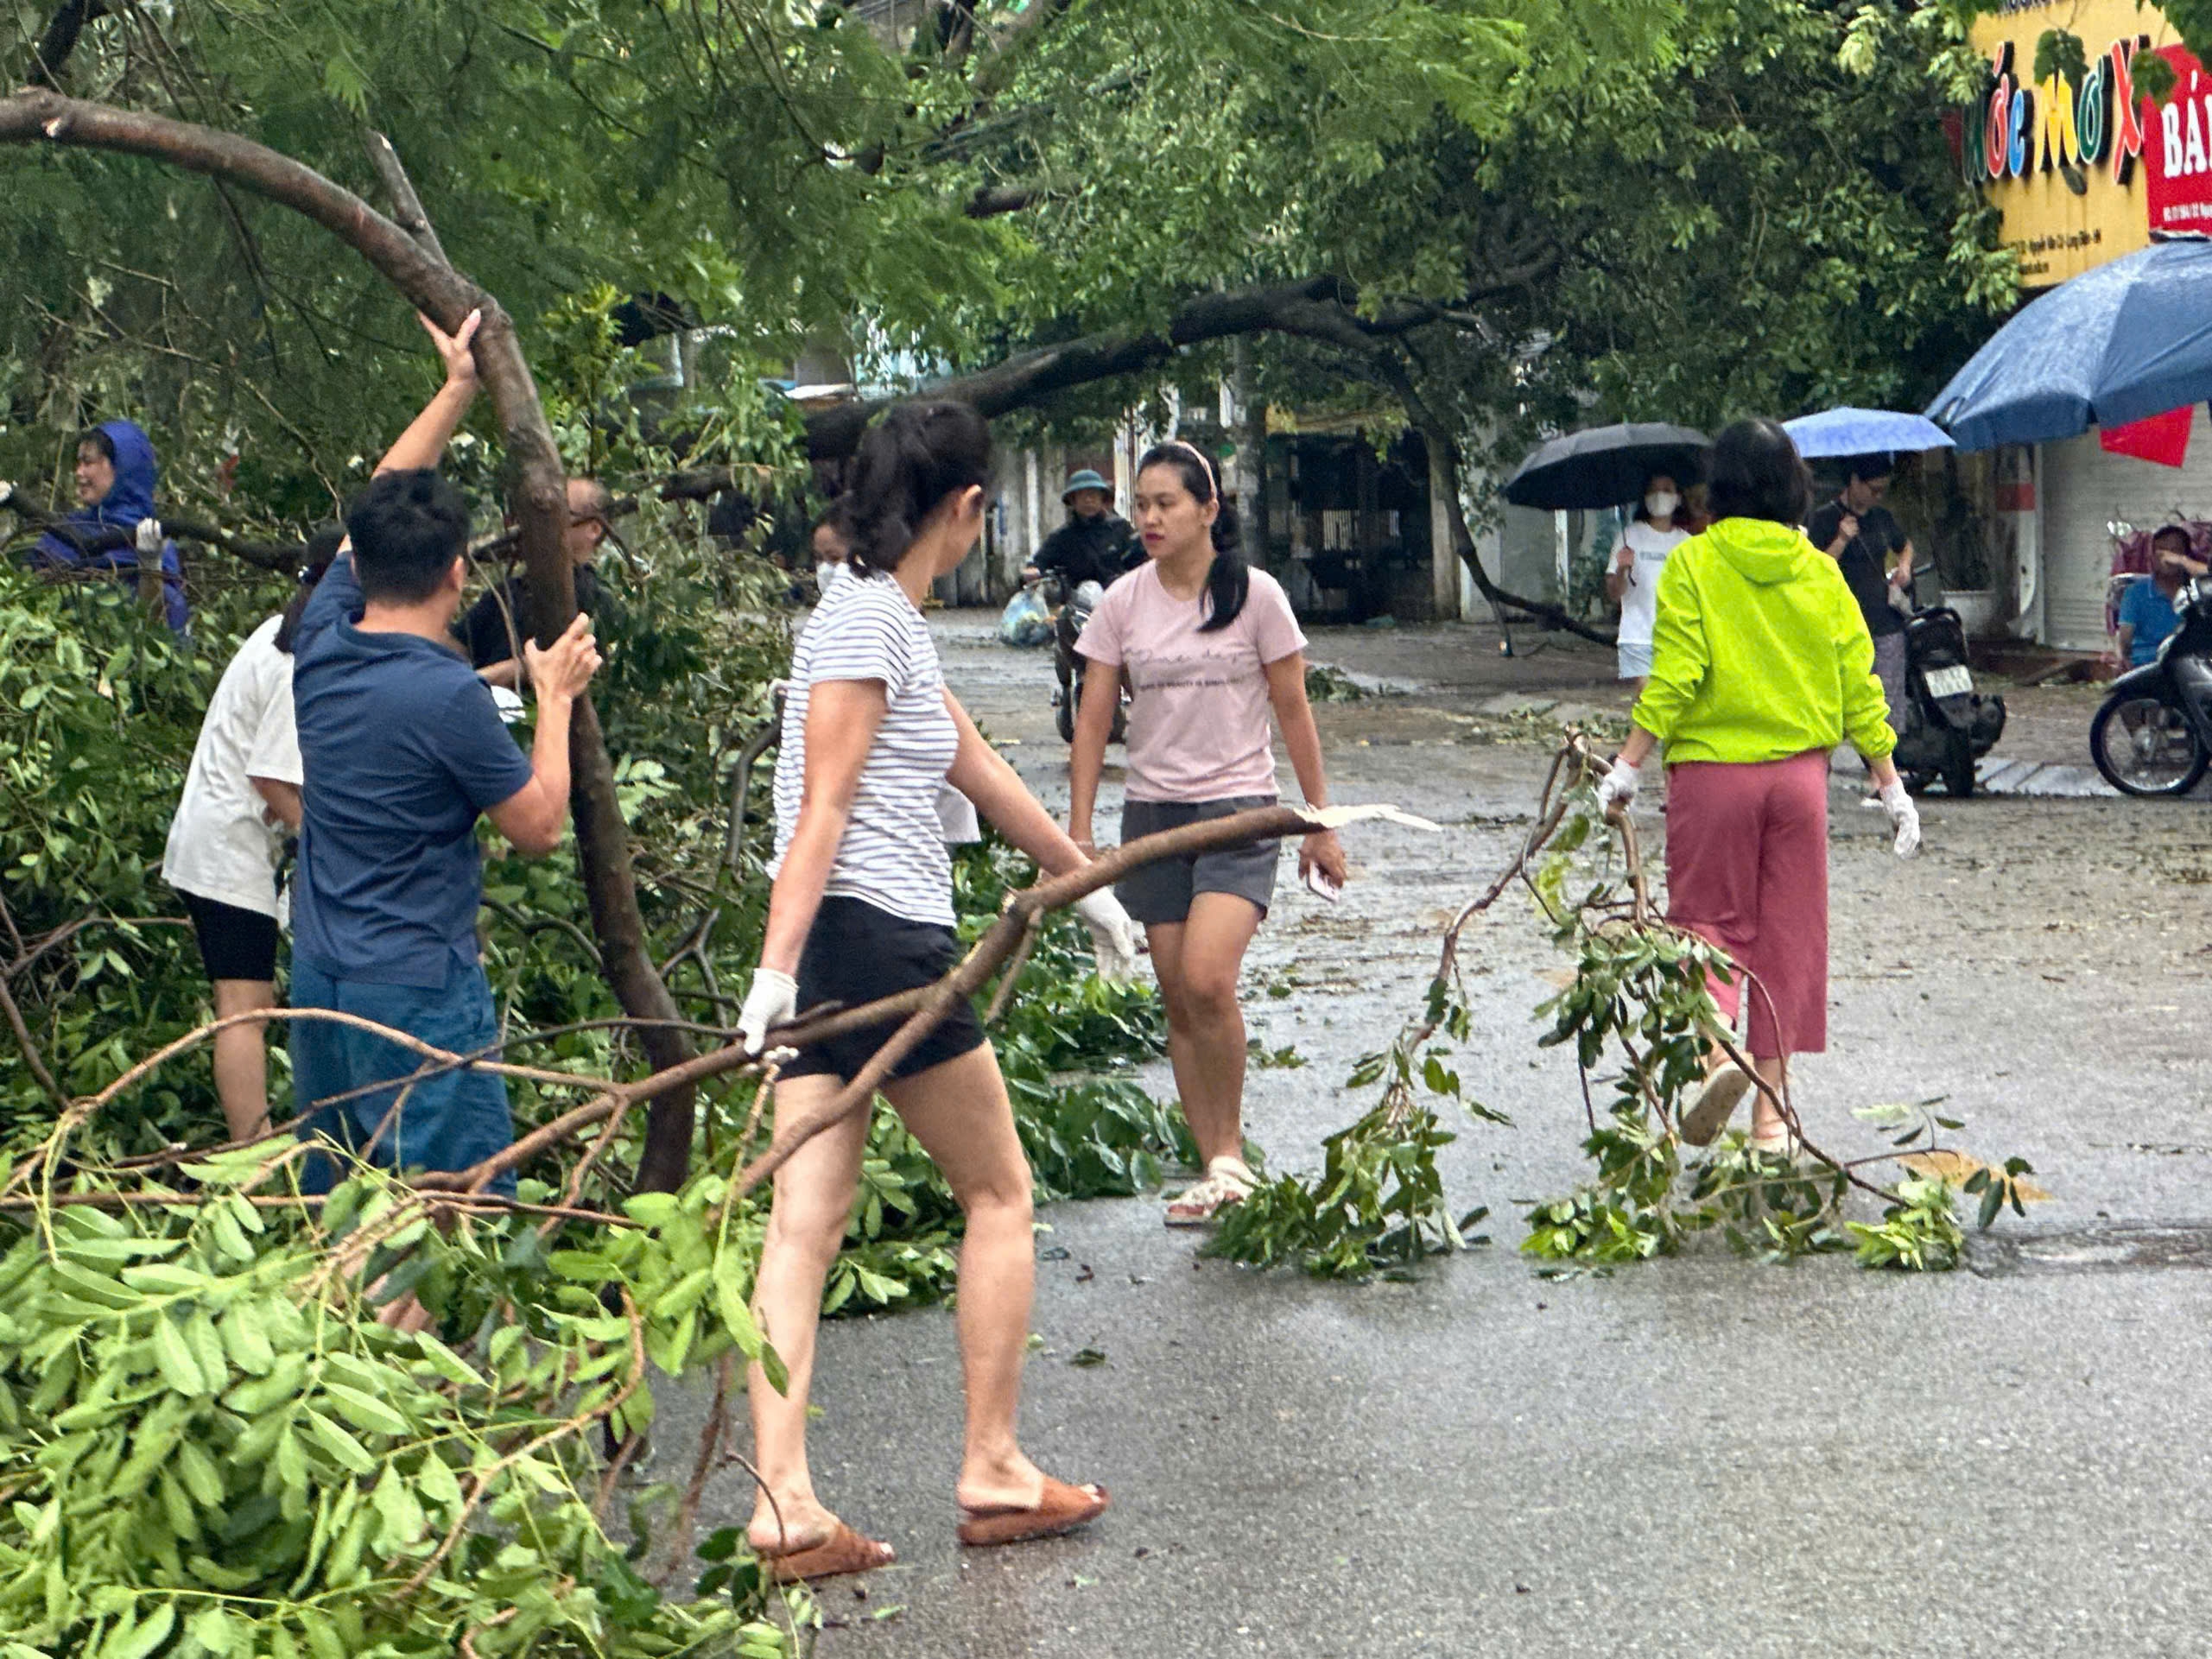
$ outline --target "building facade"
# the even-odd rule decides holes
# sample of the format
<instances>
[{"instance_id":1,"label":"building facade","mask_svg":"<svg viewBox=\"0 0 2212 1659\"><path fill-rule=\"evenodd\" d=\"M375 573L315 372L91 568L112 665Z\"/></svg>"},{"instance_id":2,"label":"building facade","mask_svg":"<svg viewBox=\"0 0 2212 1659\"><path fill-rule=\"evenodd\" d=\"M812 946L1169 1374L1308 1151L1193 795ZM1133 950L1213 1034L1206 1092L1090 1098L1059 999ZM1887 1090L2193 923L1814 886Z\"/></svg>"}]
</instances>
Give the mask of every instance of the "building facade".
<instances>
[{"instance_id":1,"label":"building facade","mask_svg":"<svg viewBox=\"0 0 2212 1659\"><path fill-rule=\"evenodd\" d=\"M2212 235L2212 79L2157 9L2126 0L2012 0L1975 22L1972 39L1988 66L1983 97L1953 117L1964 173L2001 215L2003 242L2017 253L2028 297L2167 237ZM2146 529L2174 518L2212 518L2212 433L2201 404L2189 418L2185 444L2163 446L2176 466L2114 451L2114 434L2093 433L2065 441L1959 459L1956 480L1984 528L1987 587L1969 599L1988 631L2071 650L2100 650L2107 644L2105 598L2115 522ZM2170 73L2173 85L2163 102L2152 101L2144 87Z\"/></svg>"}]
</instances>

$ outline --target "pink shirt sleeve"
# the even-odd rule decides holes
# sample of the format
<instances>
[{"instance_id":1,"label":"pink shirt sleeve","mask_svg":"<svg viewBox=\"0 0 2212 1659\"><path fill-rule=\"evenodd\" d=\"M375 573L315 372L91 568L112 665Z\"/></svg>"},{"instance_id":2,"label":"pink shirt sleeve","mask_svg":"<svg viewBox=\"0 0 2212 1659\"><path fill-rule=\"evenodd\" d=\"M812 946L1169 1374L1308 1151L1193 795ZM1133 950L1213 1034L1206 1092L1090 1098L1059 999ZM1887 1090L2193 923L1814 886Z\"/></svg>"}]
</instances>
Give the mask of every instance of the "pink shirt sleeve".
<instances>
[{"instance_id":1,"label":"pink shirt sleeve","mask_svg":"<svg viewBox=\"0 0 2212 1659\"><path fill-rule=\"evenodd\" d=\"M1264 573L1254 572L1252 575L1244 615L1250 618L1252 638L1262 664L1271 664L1304 649L1308 643L1296 619L1290 605L1279 582Z\"/></svg>"},{"instance_id":2,"label":"pink shirt sleeve","mask_svg":"<svg viewBox=\"0 0 2212 1659\"><path fill-rule=\"evenodd\" d=\"M1074 646L1079 655L1104 665L1119 667L1125 661L1124 631L1132 581L1122 580L1110 586L1087 623Z\"/></svg>"}]
</instances>

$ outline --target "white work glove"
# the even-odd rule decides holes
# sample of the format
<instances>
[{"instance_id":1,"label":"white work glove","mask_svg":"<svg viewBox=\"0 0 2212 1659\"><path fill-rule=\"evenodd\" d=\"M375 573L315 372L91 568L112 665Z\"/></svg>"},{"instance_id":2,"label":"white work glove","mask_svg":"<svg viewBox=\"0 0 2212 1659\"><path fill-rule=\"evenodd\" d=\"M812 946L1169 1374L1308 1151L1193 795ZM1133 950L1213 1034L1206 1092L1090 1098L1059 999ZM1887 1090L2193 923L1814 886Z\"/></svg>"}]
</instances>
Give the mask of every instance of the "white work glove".
<instances>
[{"instance_id":1,"label":"white work glove","mask_svg":"<svg viewBox=\"0 0 2212 1659\"><path fill-rule=\"evenodd\" d=\"M1878 799L1896 832L1893 850L1898 858L1911 858L1921 845L1921 827L1917 806L1901 778L1896 778L1878 790Z\"/></svg>"},{"instance_id":2,"label":"white work glove","mask_svg":"<svg viewBox=\"0 0 2212 1659\"><path fill-rule=\"evenodd\" d=\"M1093 937L1097 974L1106 980L1127 981L1134 977L1137 962L1134 923L1110 890L1102 889L1077 900L1073 908L1089 929Z\"/></svg>"},{"instance_id":3,"label":"white work glove","mask_svg":"<svg viewBox=\"0 0 2212 1659\"><path fill-rule=\"evenodd\" d=\"M737 1024L746 1054L757 1056L763 1050L766 1033L772 1028L789 1022L796 1015L797 984L791 975L763 967L756 969Z\"/></svg>"},{"instance_id":4,"label":"white work glove","mask_svg":"<svg viewBox=\"0 0 2212 1659\"><path fill-rule=\"evenodd\" d=\"M162 551L163 539L162 526L157 519L148 517L138 522L136 532L136 549L142 560L158 560Z\"/></svg>"},{"instance_id":5,"label":"white work glove","mask_svg":"<svg viewBox=\"0 0 2212 1659\"><path fill-rule=\"evenodd\" d=\"M1596 793L1597 806L1601 816L1609 816L1616 804L1625 808L1634 800L1640 782L1639 768L1617 757L1606 777L1600 782Z\"/></svg>"}]
</instances>

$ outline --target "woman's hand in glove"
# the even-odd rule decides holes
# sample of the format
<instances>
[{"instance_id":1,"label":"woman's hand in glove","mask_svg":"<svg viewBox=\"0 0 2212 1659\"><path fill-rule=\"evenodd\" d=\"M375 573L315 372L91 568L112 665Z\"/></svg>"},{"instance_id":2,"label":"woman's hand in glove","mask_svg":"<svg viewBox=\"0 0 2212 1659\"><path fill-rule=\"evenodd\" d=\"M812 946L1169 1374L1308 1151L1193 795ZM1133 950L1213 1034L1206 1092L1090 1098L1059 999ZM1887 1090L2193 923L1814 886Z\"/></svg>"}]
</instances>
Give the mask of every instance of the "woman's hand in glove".
<instances>
[{"instance_id":1,"label":"woman's hand in glove","mask_svg":"<svg viewBox=\"0 0 2212 1659\"><path fill-rule=\"evenodd\" d=\"M1624 759L1617 758L1607 776L1599 784L1596 794L1597 805L1601 816L1610 817L1616 805L1625 808L1633 801L1640 783L1640 771L1638 766Z\"/></svg>"},{"instance_id":2,"label":"woman's hand in glove","mask_svg":"<svg viewBox=\"0 0 2212 1659\"><path fill-rule=\"evenodd\" d=\"M1103 889L1077 900L1072 908L1092 933L1097 973L1103 979L1125 981L1134 978L1136 965L1135 924L1111 890Z\"/></svg>"},{"instance_id":3,"label":"woman's hand in glove","mask_svg":"<svg viewBox=\"0 0 2212 1659\"><path fill-rule=\"evenodd\" d=\"M757 1056L763 1051L766 1033L774 1027L789 1023L796 1014L797 985L792 975L764 967L756 970L737 1024L746 1054Z\"/></svg>"},{"instance_id":4,"label":"woman's hand in glove","mask_svg":"<svg viewBox=\"0 0 2212 1659\"><path fill-rule=\"evenodd\" d=\"M1911 858L1921 845L1921 826L1917 807L1902 779L1893 777L1878 790L1878 799L1887 814L1895 832L1893 849L1898 858Z\"/></svg>"}]
</instances>

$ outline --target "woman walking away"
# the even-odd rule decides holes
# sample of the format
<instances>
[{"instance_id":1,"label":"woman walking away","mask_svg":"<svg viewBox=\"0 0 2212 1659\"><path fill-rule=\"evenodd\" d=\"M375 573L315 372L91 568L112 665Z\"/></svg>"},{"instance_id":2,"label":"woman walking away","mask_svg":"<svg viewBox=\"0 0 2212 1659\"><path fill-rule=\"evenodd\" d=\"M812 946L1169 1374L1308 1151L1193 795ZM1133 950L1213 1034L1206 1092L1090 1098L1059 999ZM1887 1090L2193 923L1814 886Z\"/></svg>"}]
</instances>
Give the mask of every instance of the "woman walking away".
<instances>
[{"instance_id":1,"label":"woman walking away","mask_svg":"<svg viewBox=\"0 0 2212 1659\"><path fill-rule=\"evenodd\" d=\"M1087 862L945 689L936 649L917 606L935 578L954 569L979 536L990 455L988 427L968 405L928 402L896 407L865 435L857 459L847 573L830 584L796 643L774 785L777 848L763 954L739 1020L748 1050L759 1054L771 1029L827 1001L854 1007L934 982L956 963L951 874L935 802L947 777L1011 841L1055 875ZM966 1214L956 1312L968 1414L958 1496L963 1544L1008 1543L1068 1531L1105 1510L1106 1491L1049 1479L1021 1452L1014 1427L1034 1284L1030 1179L1002 1076L973 1010L963 1003L895 1068L882 1091L941 1170ZM748 1536L773 1574L785 1581L869 1570L895 1560L893 1549L847 1527L816 1497L806 1454L806 1428L821 1298L854 1200L869 1118L863 1110L813 1137L777 1170L756 1295L757 1315L789 1374L780 1392L756 1365L748 1377L761 1486ZM897 1028L897 1021L804 1048L783 1067L774 1097L778 1129L823 1111ZM1124 977L1134 969L1129 918L1103 890L1075 906L1093 931L1101 974Z\"/></svg>"},{"instance_id":2,"label":"woman walking away","mask_svg":"<svg viewBox=\"0 0 2212 1659\"><path fill-rule=\"evenodd\" d=\"M1639 694L1650 674L1658 581L1669 554L1689 535L1676 517L1683 502L1674 477L1661 472L1647 478L1636 514L1627 528L1606 579L1607 593L1621 609L1617 636L1618 678L1630 684L1632 694Z\"/></svg>"},{"instance_id":3,"label":"woman walking away","mask_svg":"<svg viewBox=\"0 0 2212 1659\"><path fill-rule=\"evenodd\" d=\"M1666 744L1669 919L1725 950L1752 985L1747 1045L1759 1076L1779 1093L1791 1055L1825 1049L1828 954L1827 753L1847 735L1866 759L1895 832L1894 852L1909 857L1920 844L1918 814L1889 757L1894 744L1867 626L1842 573L1800 532L1811 486L1791 440L1777 423L1742 421L1722 434L1712 451L1710 491L1715 523L1675 551L1659 580L1651 678L1632 712L1632 731L1597 794L1601 812L1633 799L1642 762L1659 743ZM1703 1146L1722 1130L1752 1080L1716 1052L1706 1080L1683 1104L1678 1127L1685 1142ZM1786 1124L1764 1092L1755 1105L1751 1144L1760 1152L1789 1153ZM1741 982L1714 990L1733 1020Z\"/></svg>"},{"instance_id":4,"label":"woman walking away","mask_svg":"<svg viewBox=\"0 0 2212 1659\"><path fill-rule=\"evenodd\" d=\"M276 968L280 927L278 879L283 838L298 835L301 820L302 767L294 715L291 646L301 613L344 533L334 525L309 541L307 572L286 611L267 619L245 639L218 683L196 741L181 797L168 833L161 874L182 899L194 927L219 1019L276 1006ZM249 1139L268 1126L263 1023L246 1023L224 1029L213 1039L213 1070L219 1096L231 1139Z\"/></svg>"},{"instance_id":5,"label":"woman walking away","mask_svg":"<svg viewBox=\"0 0 2212 1659\"><path fill-rule=\"evenodd\" d=\"M1151 447L1139 461L1133 510L1149 562L1109 588L1076 646L1091 662L1071 756L1071 835L1087 847L1106 745L1125 681L1132 692L1126 744L1129 784L1120 826L1123 840L1276 802L1277 790L1268 712L1272 709L1308 805L1328 804L1320 741L1305 693L1304 639L1279 584L1239 557L1234 510L1221 500L1211 465L1193 446L1174 440ZM1255 1178L1242 1157L1246 1035L1237 992L1242 959L1271 902L1278 848L1273 845L1157 862L1134 872L1116 889L1134 919L1144 925L1168 1017L1171 1065L1205 1175L1168 1205L1169 1225L1201 1225L1252 1192ZM1346 879L1345 856L1333 831L1307 835L1299 852L1299 873L1333 890Z\"/></svg>"}]
</instances>

